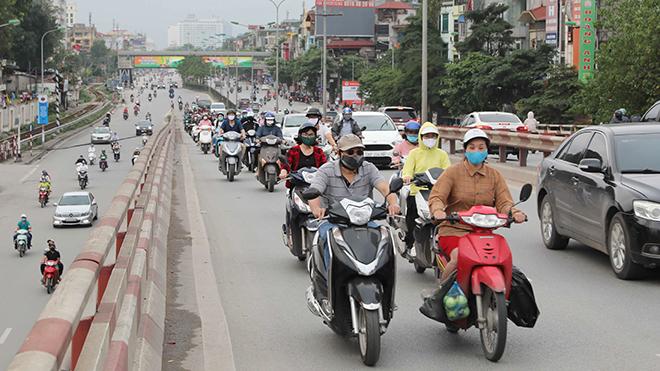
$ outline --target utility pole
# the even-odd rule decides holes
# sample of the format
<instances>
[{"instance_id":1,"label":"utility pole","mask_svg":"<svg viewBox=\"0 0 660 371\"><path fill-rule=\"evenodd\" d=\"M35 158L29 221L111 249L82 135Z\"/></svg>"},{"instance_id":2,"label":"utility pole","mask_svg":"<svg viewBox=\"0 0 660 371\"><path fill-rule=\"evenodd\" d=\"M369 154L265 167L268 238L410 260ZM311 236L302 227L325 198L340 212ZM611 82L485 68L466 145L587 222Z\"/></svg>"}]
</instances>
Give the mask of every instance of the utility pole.
<instances>
[{"instance_id":1,"label":"utility pole","mask_svg":"<svg viewBox=\"0 0 660 371\"><path fill-rule=\"evenodd\" d=\"M323 41L322 60L322 91L321 98L322 106L323 120L325 120L327 111L326 92L327 84L327 67L326 69L327 61L327 29L326 25L328 16L342 16L342 13L338 13L328 14L326 10L326 0L322 0L323 2L323 14L317 14L316 16L324 17L323 20L323 33L322 37Z\"/></svg>"},{"instance_id":2,"label":"utility pole","mask_svg":"<svg viewBox=\"0 0 660 371\"><path fill-rule=\"evenodd\" d=\"M428 121L427 119L428 111L428 49L428 35L427 31L428 25L428 0L423 0L422 40L422 89L421 118L421 122L422 124Z\"/></svg>"},{"instance_id":3,"label":"utility pole","mask_svg":"<svg viewBox=\"0 0 660 371\"><path fill-rule=\"evenodd\" d=\"M276 4L273 0L269 0L276 8L276 41L275 45L276 55L276 84L275 93L276 97L275 108L275 112L277 112L279 108L279 61L279 30L280 26L279 21L279 6L286 0L282 0Z\"/></svg>"}]
</instances>

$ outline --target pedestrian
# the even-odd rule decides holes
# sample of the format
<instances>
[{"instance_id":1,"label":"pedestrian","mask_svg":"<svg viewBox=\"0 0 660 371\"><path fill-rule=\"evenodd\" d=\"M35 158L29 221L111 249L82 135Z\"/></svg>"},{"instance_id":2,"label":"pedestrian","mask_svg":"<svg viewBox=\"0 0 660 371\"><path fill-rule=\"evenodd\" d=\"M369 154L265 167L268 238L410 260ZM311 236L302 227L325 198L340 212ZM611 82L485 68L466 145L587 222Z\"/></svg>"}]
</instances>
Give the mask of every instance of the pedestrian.
<instances>
[{"instance_id":1,"label":"pedestrian","mask_svg":"<svg viewBox=\"0 0 660 371\"><path fill-rule=\"evenodd\" d=\"M528 118L524 121L524 125L527 127L530 132L535 133L537 132L537 128L538 122L534 117L534 113L531 111L529 111L527 117Z\"/></svg>"}]
</instances>

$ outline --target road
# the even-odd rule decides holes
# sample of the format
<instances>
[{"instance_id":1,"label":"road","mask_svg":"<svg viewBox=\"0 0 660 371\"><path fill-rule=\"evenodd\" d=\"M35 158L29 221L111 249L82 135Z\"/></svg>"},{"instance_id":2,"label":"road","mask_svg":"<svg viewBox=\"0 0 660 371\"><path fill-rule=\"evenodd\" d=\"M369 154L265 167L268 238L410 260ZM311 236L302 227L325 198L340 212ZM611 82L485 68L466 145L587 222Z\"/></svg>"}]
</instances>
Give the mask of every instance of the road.
<instances>
[{"instance_id":1,"label":"road","mask_svg":"<svg viewBox=\"0 0 660 371\"><path fill-rule=\"evenodd\" d=\"M0 165L0 213L0 234L5 242L0 254L3 269L0 270L0 296L3 300L0 318L0 369L6 369L50 297L39 283L40 277L39 266L46 239L53 239L62 255L65 272L91 233L93 228L75 227L53 229L51 218L55 208L51 206L64 192L80 190L75 173L74 162L81 153L87 156L90 130L84 129L35 164L29 165L5 163ZM122 117L123 108L117 108L112 117L110 129L118 133L122 143L121 161L115 162L112 158L112 153L107 144L96 145L97 158L103 148L109 153L109 167L103 174L96 164L90 167L89 175L90 183L87 189L98 199L99 215L103 214L131 168L131 154L136 147L142 148L140 137L135 137L134 125L138 120L131 112L131 117L125 122ZM22 212L26 214L31 222L34 235L32 248L22 259L12 247L11 237ZM146 98L141 99L142 110L137 118L143 119L147 111L151 111L155 126L162 124L162 120L169 108L169 100L164 93L150 103ZM52 177L52 187L51 204L41 210L37 196L37 188L42 168L46 169ZM27 162L29 155L23 157Z\"/></svg>"},{"instance_id":2,"label":"road","mask_svg":"<svg viewBox=\"0 0 660 371\"><path fill-rule=\"evenodd\" d=\"M362 368L356 339L341 339L308 311L304 294L310 282L305 265L292 256L282 242L281 231L284 215L285 188L278 184L274 193L269 193L248 172L241 172L231 184L217 169L217 160L212 154L204 155L184 133L177 138L186 156L177 155L170 238L167 324L163 360L164 370L200 370L206 360L218 355L204 352L204 314L197 304L200 289L217 288L222 305L215 308L220 329L215 338L223 338L224 322L231 341L231 349L221 348L218 352L232 351L236 370L344 370ZM387 370L424 369L432 365L451 370L485 369L528 370L645 370L660 369L660 321L658 317L660 273L641 281L621 281L613 275L606 255L574 242L564 251L550 251L543 246L534 198L519 207L529 216L529 223L500 231L510 242L515 263L532 281L541 315L534 330L519 328L509 321L507 348L499 363L494 364L484 359L477 330L450 334L441 325L426 318L419 311L421 290L434 284L431 273L417 274L410 264L399 258L396 300L399 307L387 332L382 339L381 355L377 368ZM190 240L189 190L184 183L184 167L190 168L210 251L210 261L200 265L212 264L215 278L201 284L195 281L195 250ZM510 184L512 193L516 199L521 184ZM386 180L391 172L383 170Z\"/></svg>"}]
</instances>

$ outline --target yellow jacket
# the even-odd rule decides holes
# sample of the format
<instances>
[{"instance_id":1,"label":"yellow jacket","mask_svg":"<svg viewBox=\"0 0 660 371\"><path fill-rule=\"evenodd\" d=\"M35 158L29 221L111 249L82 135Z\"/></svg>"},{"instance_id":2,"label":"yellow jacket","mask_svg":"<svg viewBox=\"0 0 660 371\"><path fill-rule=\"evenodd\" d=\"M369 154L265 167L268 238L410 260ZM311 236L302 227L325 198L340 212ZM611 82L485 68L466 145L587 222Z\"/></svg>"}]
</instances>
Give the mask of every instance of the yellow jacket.
<instances>
[{"instance_id":1,"label":"yellow jacket","mask_svg":"<svg viewBox=\"0 0 660 371\"><path fill-rule=\"evenodd\" d=\"M413 178L415 174L427 171L430 168L438 167L445 169L452 165L447 154L444 150L438 148L441 138L438 139L434 147L430 148L424 145L420 134L419 140L419 147L412 150L409 154L406 162L402 171L402 177L408 177ZM415 195L421 188L413 184L412 183L410 195ZM434 126L434 124L428 122L421 126L420 133L421 133L424 128L430 126Z\"/></svg>"},{"instance_id":2,"label":"yellow jacket","mask_svg":"<svg viewBox=\"0 0 660 371\"><path fill-rule=\"evenodd\" d=\"M38 189L45 188L49 191L51 190L51 184L47 182L40 182Z\"/></svg>"}]
</instances>

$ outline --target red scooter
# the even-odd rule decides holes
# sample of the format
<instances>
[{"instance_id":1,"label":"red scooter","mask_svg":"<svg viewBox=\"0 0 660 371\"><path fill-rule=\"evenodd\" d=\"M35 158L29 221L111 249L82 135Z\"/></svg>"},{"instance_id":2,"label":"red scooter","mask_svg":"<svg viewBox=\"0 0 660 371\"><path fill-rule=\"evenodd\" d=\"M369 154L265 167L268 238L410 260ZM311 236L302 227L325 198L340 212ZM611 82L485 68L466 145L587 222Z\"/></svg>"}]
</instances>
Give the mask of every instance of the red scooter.
<instances>
[{"instance_id":1,"label":"red scooter","mask_svg":"<svg viewBox=\"0 0 660 371\"><path fill-rule=\"evenodd\" d=\"M53 291L59 280L59 272L58 265L57 261L49 260L44 263L45 265L42 283L46 287L48 295Z\"/></svg>"},{"instance_id":2,"label":"red scooter","mask_svg":"<svg viewBox=\"0 0 660 371\"><path fill-rule=\"evenodd\" d=\"M45 188L40 188L39 193L39 201L42 208L48 203L48 190Z\"/></svg>"},{"instance_id":3,"label":"red scooter","mask_svg":"<svg viewBox=\"0 0 660 371\"><path fill-rule=\"evenodd\" d=\"M467 211L453 213L443 220L470 226L474 231L462 237L437 237L437 253L436 276L440 277L449 260L448 247L458 247L456 280L467 297L471 309L476 305L476 319L472 316L454 321L458 326L465 330L474 325L480 330L482 348L487 359L494 362L498 361L503 354L506 342L507 330L507 301L511 290L512 270L512 255L506 239L500 235L493 233L494 228L509 227L514 221L512 215L499 214L494 207L476 206ZM520 200L516 205L529 199L532 191L532 184L526 184L521 188ZM458 328L448 326L449 332L457 332Z\"/></svg>"}]
</instances>

